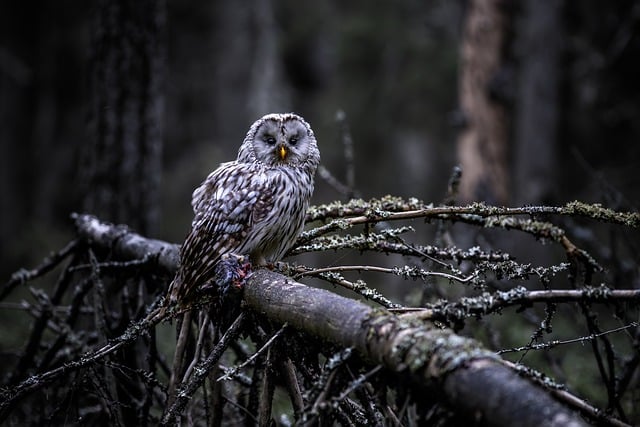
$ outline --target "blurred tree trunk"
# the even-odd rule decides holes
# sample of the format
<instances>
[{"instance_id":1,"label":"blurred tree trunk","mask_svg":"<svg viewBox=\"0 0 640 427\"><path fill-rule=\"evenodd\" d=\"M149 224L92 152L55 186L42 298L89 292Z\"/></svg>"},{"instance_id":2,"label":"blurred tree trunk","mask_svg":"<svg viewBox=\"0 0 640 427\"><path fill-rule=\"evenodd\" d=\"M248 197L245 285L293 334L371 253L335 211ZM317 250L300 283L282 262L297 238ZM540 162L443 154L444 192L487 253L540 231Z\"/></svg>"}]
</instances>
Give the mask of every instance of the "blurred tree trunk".
<instances>
[{"instance_id":1,"label":"blurred tree trunk","mask_svg":"<svg viewBox=\"0 0 640 427\"><path fill-rule=\"evenodd\" d=\"M289 89L284 82L278 39L278 29L274 13L274 6L271 0L254 0L253 17L256 34L251 74L250 89L247 110L251 116L258 117L271 112L291 111Z\"/></svg>"},{"instance_id":2,"label":"blurred tree trunk","mask_svg":"<svg viewBox=\"0 0 640 427\"><path fill-rule=\"evenodd\" d=\"M26 138L29 133L29 124L22 118L32 116L33 112L32 93L32 70L5 46L0 46L0 119L2 124L0 128L0 202L4 208L0 212L0 246L0 259L6 259L12 256L13 239L15 235L15 230L23 229L28 210L28 204L33 202L29 189L33 188L32 180L36 169L28 155L31 148L31 141ZM22 141L18 145L13 141Z\"/></svg>"},{"instance_id":3,"label":"blurred tree trunk","mask_svg":"<svg viewBox=\"0 0 640 427\"><path fill-rule=\"evenodd\" d=\"M534 0L526 0L523 4L522 19L519 26L519 38L517 55L519 64L515 128L514 177L514 194L517 204L530 203L535 204L549 202L556 182L556 146L558 130L559 98L559 59L562 37L562 23L561 18L562 0L552 0L545 2Z\"/></svg>"},{"instance_id":4,"label":"blurred tree trunk","mask_svg":"<svg viewBox=\"0 0 640 427\"><path fill-rule=\"evenodd\" d=\"M507 152L509 119L503 105L491 96L490 86L495 83L502 63L507 22L502 0L470 0L468 7L461 44L459 88L460 105L465 121L465 126L458 138L458 157L463 170L463 175L460 187L460 194L463 200L482 200L492 203L506 203L508 196L508 181Z\"/></svg>"},{"instance_id":5,"label":"blurred tree trunk","mask_svg":"<svg viewBox=\"0 0 640 427\"><path fill-rule=\"evenodd\" d=\"M126 222L142 232L153 233L159 219L159 183L161 171L163 97L161 87L165 65L164 38L165 1L146 0L131 2L120 0L102 0L97 4L90 62L90 75L92 104L90 110L90 142L84 151L83 176L85 209L115 221Z\"/></svg>"},{"instance_id":6,"label":"blurred tree trunk","mask_svg":"<svg viewBox=\"0 0 640 427\"><path fill-rule=\"evenodd\" d=\"M161 169L163 98L162 84L165 65L164 31L166 6L164 1L142 0L131 2L124 0L100 0L96 5L89 65L91 94L89 143L84 147L84 160L81 171L85 209L115 221L126 221L135 229L153 234L159 220L159 184ZM130 373L140 369L155 372L156 353L154 336L149 340L140 340L133 346L116 354L112 360L115 365L128 366L129 371L105 369L104 394L130 405L117 405L112 408L113 418L118 424L137 425L148 419L149 403L144 386ZM127 326L149 304L149 287L144 277L140 280L115 279L102 281L96 294L103 296L96 306L95 324L86 328L105 329L107 336L118 336Z\"/></svg>"}]
</instances>

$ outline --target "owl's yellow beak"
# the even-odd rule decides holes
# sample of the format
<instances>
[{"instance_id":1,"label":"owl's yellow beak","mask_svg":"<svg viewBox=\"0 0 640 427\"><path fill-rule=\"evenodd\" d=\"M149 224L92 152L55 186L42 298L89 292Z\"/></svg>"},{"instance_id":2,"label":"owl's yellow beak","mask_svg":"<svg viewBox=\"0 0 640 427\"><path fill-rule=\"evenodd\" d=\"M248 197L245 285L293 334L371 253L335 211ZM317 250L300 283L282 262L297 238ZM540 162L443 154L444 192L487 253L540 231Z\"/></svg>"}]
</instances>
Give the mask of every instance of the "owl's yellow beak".
<instances>
[{"instance_id":1,"label":"owl's yellow beak","mask_svg":"<svg viewBox=\"0 0 640 427\"><path fill-rule=\"evenodd\" d=\"M278 154L281 160L285 160L287 153L287 151L284 145L280 145L280 146L278 149Z\"/></svg>"}]
</instances>

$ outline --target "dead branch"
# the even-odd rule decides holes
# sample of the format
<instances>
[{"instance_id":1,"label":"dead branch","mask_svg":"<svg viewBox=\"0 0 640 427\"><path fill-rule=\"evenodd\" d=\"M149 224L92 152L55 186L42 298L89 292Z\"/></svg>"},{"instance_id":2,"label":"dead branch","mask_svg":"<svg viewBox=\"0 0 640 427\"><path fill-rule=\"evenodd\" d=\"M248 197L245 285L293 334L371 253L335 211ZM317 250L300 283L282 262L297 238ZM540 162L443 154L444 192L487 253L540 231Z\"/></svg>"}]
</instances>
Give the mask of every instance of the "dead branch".
<instances>
[{"instance_id":1,"label":"dead branch","mask_svg":"<svg viewBox=\"0 0 640 427\"><path fill-rule=\"evenodd\" d=\"M308 287L276 273L260 269L248 277L244 297L248 307L274 321L285 324L344 347L354 347L362 357L374 364L380 364L399 375L406 376L418 393L430 389L442 394L453 407L467 414L470 419L481 419L494 425L509 425L513 423L513 413L519 414L518 425L549 425L562 420L561 425L583 425L581 419L555 400L545 391L501 364L498 358L475 341L455 334L451 330L437 328L427 323L405 321L385 311L374 309L356 301L339 296L329 291Z\"/></svg>"},{"instance_id":2,"label":"dead branch","mask_svg":"<svg viewBox=\"0 0 640 427\"><path fill-rule=\"evenodd\" d=\"M513 414L518 412L520 425L541 425L563 420L565 425L583 425L582 421L566 407L556 401L544 390L505 367L494 353L484 349L477 342L423 322L410 322L383 310L377 310L354 300L339 296L331 292L306 286L279 274L265 270L258 270L249 276L246 282L244 298L248 308L278 323L287 323L294 328L344 347L354 347L362 357L375 365L380 364L409 380L418 393L426 388L438 391L454 407L464 412L472 419L482 418L493 425L510 425L513 421ZM119 227L110 226L92 218L77 217L76 222L82 236L97 236L90 238L94 242L99 242L118 251L122 257L140 257L161 252L167 260L173 259L166 243L146 239ZM130 247L124 242L133 242Z\"/></svg>"},{"instance_id":3,"label":"dead branch","mask_svg":"<svg viewBox=\"0 0 640 427\"><path fill-rule=\"evenodd\" d=\"M530 373L508 367L496 354L483 348L478 342L433 325L432 319L456 320L456 312L464 317L482 315L512 305L527 307L535 303L575 302L583 304L638 300L638 291L595 287L580 282L578 289L532 291L520 286L505 292L486 293L454 302L431 303L419 308L420 312L401 314L382 308L375 309L360 302L301 284L281 274L258 269L245 280L244 306L271 325L287 324L288 328L343 349L351 349L369 364L367 374L351 375L351 383L327 380L324 393L305 403L294 369L313 382L316 374L304 372L305 366L289 362L287 384L297 417L324 415L313 410L331 405L336 417L358 418L368 412L371 420L380 416L380 409L388 416L396 416L390 408L375 409L360 405L347 395L371 393L361 386L376 376L380 365L384 375L411 391L415 401L428 390L431 401L437 396L468 419L492 425L510 425L517 413L519 425L557 424L582 426L582 421L570 408L608 425L623 425L565 391L560 392L543 381L531 381ZM74 215L79 242L73 244L89 254L89 263L84 259L66 269L66 275L90 274L76 286L71 312L79 312L85 289L95 286L93 313L99 317L102 269L125 272L147 271L169 277L176 270L178 246L141 236L124 227L108 224L88 215ZM326 237L327 232L349 228L357 224L369 224L409 218L446 219L490 227L515 229L557 242L564 247L570 258L572 250L581 251L570 242L561 228L531 219L514 220L513 215L534 215L537 208L492 208L487 206L434 208L422 206L418 201L389 198L385 202L369 201L368 208L360 211L358 201L347 204L348 208L325 207L326 218L331 219L335 211L345 216L307 233L300 241L313 246ZM65 323L48 314L38 319L42 326L50 323L60 330L58 342L49 348L35 371L25 371L33 363L25 358L23 373L2 390L0 401L0 420L5 419L24 397L70 375L93 370L97 365L112 366L107 357L144 336L160 322L177 314L173 308L161 307L129 325L124 334L107 342L101 341L55 363L50 362L57 348L68 340ZM441 249L406 244L397 237L407 226L358 236L363 245L372 244L377 248L389 244L398 252L421 259L430 253L452 260L469 259L477 262L476 272L494 272L508 279L523 279L531 275L545 281L568 266L564 263L550 267L533 267L515 262L509 254L476 250ZM192 396L209 378L219 394L213 401L238 405L220 393L214 366L228 346L227 342L215 344L209 351L209 363L193 359L193 375L184 380L177 400L167 402L158 389L160 405L165 404L165 423L177 419ZM266 422L269 418L273 387L273 370L286 368L278 359L276 347L265 344L256 363L252 365L254 372L252 391L262 393L249 402L250 416L256 414ZM454 267L441 262L441 267L450 267L449 273L433 273L418 267L384 268L366 265L314 270L321 276L331 275L334 279L368 299L369 288L361 281L338 280L338 270L351 269L395 274L410 279L438 276L446 280L463 275ZM610 213L598 208L593 219L602 214L605 220L634 227L638 225L633 214ZM37 306L41 313L54 313L60 306L59 298L49 299L44 293ZM545 208L540 212L561 214L568 208ZM308 273L304 270L286 267L287 274ZM195 306L182 309L196 309L208 305L206 297ZM374 299L386 307L399 306L391 301ZM93 251L107 255L108 262L93 256ZM593 329L592 336L603 340L605 334ZM346 239L334 242L347 248L351 243ZM29 342L40 343L39 331ZM58 257L65 257L72 251L65 248ZM580 260L592 266L585 252ZM158 279L152 286L161 287L164 283ZM401 404L399 415L406 411Z\"/></svg>"},{"instance_id":4,"label":"dead branch","mask_svg":"<svg viewBox=\"0 0 640 427\"><path fill-rule=\"evenodd\" d=\"M146 238L129 230L125 225L114 225L102 222L93 216L75 214L71 216L75 221L76 229L80 238L98 247L108 248L118 253L119 257L129 260L139 260L150 256L154 261L156 266L162 270L171 274L175 271L178 260L178 251L179 245L173 244L158 240Z\"/></svg>"}]
</instances>

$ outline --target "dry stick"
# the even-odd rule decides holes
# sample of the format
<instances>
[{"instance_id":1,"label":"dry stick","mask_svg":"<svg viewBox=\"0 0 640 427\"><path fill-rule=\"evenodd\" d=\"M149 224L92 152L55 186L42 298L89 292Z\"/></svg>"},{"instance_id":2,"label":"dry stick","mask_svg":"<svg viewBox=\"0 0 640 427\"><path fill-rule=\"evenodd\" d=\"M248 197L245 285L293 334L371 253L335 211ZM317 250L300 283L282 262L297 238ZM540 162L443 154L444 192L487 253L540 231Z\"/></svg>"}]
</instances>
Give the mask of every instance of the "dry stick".
<instances>
[{"instance_id":1,"label":"dry stick","mask_svg":"<svg viewBox=\"0 0 640 427\"><path fill-rule=\"evenodd\" d=\"M631 427L630 425L615 418L608 416L600 410L588 404L588 403L567 391L556 388L551 388L550 393L554 395L559 400L565 402L572 407L577 409L591 418L591 419L601 421L602 425L607 425L615 427ZM506 360L502 360L503 364L510 367L514 370L518 368L517 364Z\"/></svg>"},{"instance_id":2,"label":"dry stick","mask_svg":"<svg viewBox=\"0 0 640 427\"><path fill-rule=\"evenodd\" d=\"M636 228L640 227L640 214L633 212L616 212L597 205L588 205L577 202L572 202L563 207L534 206L519 208L505 208L488 206L480 203L459 207L434 207L424 206L418 209L403 210L390 212L358 207L350 213L348 208L343 206L338 211L341 217L329 223L303 233L298 240L298 244L304 244L319 236L342 229L350 228L355 225L375 223L383 221L423 218L446 219L454 219L461 222L488 227L500 227L508 230L512 229L531 234L539 238L545 238L553 240L561 244L570 258L580 258L593 269L599 271L603 268L585 251L577 247L565 234L564 230L549 223L531 220L519 220L509 216L518 215L552 214L580 216ZM314 220L312 215L308 220Z\"/></svg>"},{"instance_id":3,"label":"dry stick","mask_svg":"<svg viewBox=\"0 0 640 427\"><path fill-rule=\"evenodd\" d=\"M358 388L364 385L367 380L378 372L382 367L381 365L378 365L365 374L359 376L359 377L352 381L350 385L338 396L334 398L334 402L338 402L347 398L348 395Z\"/></svg>"},{"instance_id":4,"label":"dry stick","mask_svg":"<svg viewBox=\"0 0 640 427\"><path fill-rule=\"evenodd\" d=\"M324 236L316 239L309 244L294 246L287 255L295 255L304 253L343 249L383 253L385 254L394 253L407 256L436 260L438 264L450 270L451 266L441 260L449 260L458 262L468 260L473 261L502 262L513 260L509 254L497 251L493 252L484 252L478 246L465 250L454 247L419 246L405 243L396 243L383 240L372 242L363 234L356 236L352 235L340 236L332 235L328 238Z\"/></svg>"},{"instance_id":5,"label":"dry stick","mask_svg":"<svg viewBox=\"0 0 640 427\"><path fill-rule=\"evenodd\" d=\"M265 357L262 375L259 382L255 385L258 389L258 405L257 409L259 426L266 426L270 425L274 392L275 388L274 379L274 361L275 354L273 346L269 346Z\"/></svg>"},{"instance_id":6,"label":"dry stick","mask_svg":"<svg viewBox=\"0 0 640 427\"><path fill-rule=\"evenodd\" d=\"M156 309L143 319L129 326L125 332L113 341L101 347L95 351L87 353L78 360L68 362L59 367L40 374L33 375L10 389L6 389L0 392L0 423L8 416L18 402L32 392L49 384L60 377L95 363L110 354L111 354L124 346L133 342L142 334L161 321L169 317L169 314L160 309Z\"/></svg>"},{"instance_id":7,"label":"dry stick","mask_svg":"<svg viewBox=\"0 0 640 427\"><path fill-rule=\"evenodd\" d=\"M510 306L528 305L533 303L552 302L558 303L565 302L600 302L604 303L612 301L635 301L640 300L640 290L617 290L604 287L592 288L587 288L580 290L551 290L529 291L523 287L517 287L509 291L500 291L493 293L486 293L478 297L467 297L457 302L447 302L440 304L434 304L429 307L410 307L392 308L388 310L399 313L408 318L427 320L441 319L450 308L469 307L468 312L462 314L459 309L455 311L467 317L491 313Z\"/></svg>"},{"instance_id":8,"label":"dry stick","mask_svg":"<svg viewBox=\"0 0 640 427\"><path fill-rule=\"evenodd\" d=\"M369 300L377 303L386 308L401 308L401 305L393 302L387 298L375 289L368 287L361 279L354 282L349 281L337 273L319 273L318 276L321 279L333 284L338 285L355 293L363 296Z\"/></svg>"},{"instance_id":9,"label":"dry stick","mask_svg":"<svg viewBox=\"0 0 640 427\"><path fill-rule=\"evenodd\" d=\"M307 275L317 276L321 273L329 272L358 271L356 272L369 271L390 274L398 274L400 270L392 268L388 268L375 266L357 265L353 266L337 266L322 268L307 269L300 272L293 276L294 280ZM435 272L423 270L421 275L439 277L462 283L467 283L475 278L475 275L471 275L467 277L459 277L445 273L439 272Z\"/></svg>"},{"instance_id":10,"label":"dry stick","mask_svg":"<svg viewBox=\"0 0 640 427\"><path fill-rule=\"evenodd\" d=\"M534 350L549 349L557 346L576 343L584 343L586 341L591 341L602 336L622 331L639 326L638 322L633 322L627 325L599 333L572 339L562 340L557 340L524 346L508 349L498 350L496 354L501 354Z\"/></svg>"},{"instance_id":11,"label":"dry stick","mask_svg":"<svg viewBox=\"0 0 640 427\"><path fill-rule=\"evenodd\" d=\"M304 401L296 373L295 365L289 357L286 357L279 362L279 368L281 373L284 377L284 381L290 398L295 418L299 418L304 408ZM282 347L278 350L282 353L283 349Z\"/></svg>"},{"instance_id":12,"label":"dry stick","mask_svg":"<svg viewBox=\"0 0 640 427\"><path fill-rule=\"evenodd\" d=\"M273 344L274 341L283 334L287 326L286 322L264 345L243 363L229 370L223 375L219 377L216 381L224 381L228 380L232 378L241 370L245 367L252 363Z\"/></svg>"},{"instance_id":13,"label":"dry stick","mask_svg":"<svg viewBox=\"0 0 640 427\"><path fill-rule=\"evenodd\" d=\"M597 322L597 315L591 310L591 306L581 301L580 306L586 321L587 327L591 334L599 334L599 338L590 341L600 374L602 380L606 387L608 396L608 404L607 411L616 409L619 415L622 420L626 420L626 417L615 394L615 383L616 379L615 366L613 362L614 357L613 350L607 336L602 334ZM598 343L598 339L602 341L604 345L604 350L607 358L606 360L607 364L606 369L602 358Z\"/></svg>"},{"instance_id":14,"label":"dry stick","mask_svg":"<svg viewBox=\"0 0 640 427\"><path fill-rule=\"evenodd\" d=\"M178 334L175 352L174 353L174 359L172 365L171 375L169 385L167 391L167 405L171 405L174 401L176 397L176 388L182 376L182 371L184 364L185 349L189 340L193 311L188 311L182 316L180 330Z\"/></svg>"},{"instance_id":15,"label":"dry stick","mask_svg":"<svg viewBox=\"0 0 640 427\"><path fill-rule=\"evenodd\" d=\"M456 217L454 219L460 220L472 216L484 218L493 217L518 216L529 216L543 214L548 214L590 218L594 220L627 226L633 228L640 228L640 212L617 212L597 204L587 204L575 201L568 203L564 206L537 206L515 207L500 207L487 205L483 203L475 203L465 206L436 206L426 205L416 199L405 200L391 196L381 199L372 199L369 203L358 199L345 204L341 203L311 207L308 221L340 217L356 217L366 215L373 210L384 211L385 216L391 214L405 214L405 218L423 217L441 219L451 219L446 216L451 215Z\"/></svg>"},{"instance_id":16,"label":"dry stick","mask_svg":"<svg viewBox=\"0 0 640 427\"><path fill-rule=\"evenodd\" d=\"M45 329L53 313L48 310L42 310L40 315L33 325L30 336L18 362L9 379L8 383L12 384L17 382L24 376L28 369L32 365L40 347ZM66 269L61 272L52 295L49 306L52 307L59 304L71 281L72 274ZM74 313L78 312L81 304L83 295L88 291L91 284L89 280L85 280L81 285L77 286L73 296L69 318L73 317ZM63 339L58 336L58 340Z\"/></svg>"},{"instance_id":17,"label":"dry stick","mask_svg":"<svg viewBox=\"0 0 640 427\"><path fill-rule=\"evenodd\" d=\"M199 330L198 337L196 342L196 346L193 359L191 363L187 368L185 372L181 382L186 382L194 368L197 363L200 359L202 351L204 339L207 334L209 325L209 315L206 311L205 313L200 313Z\"/></svg>"},{"instance_id":18,"label":"dry stick","mask_svg":"<svg viewBox=\"0 0 640 427\"><path fill-rule=\"evenodd\" d=\"M194 373L187 383L182 386L178 392L175 402L169 406L160 423L161 426L175 424L179 415L184 409L190 398L205 380L210 370L213 368L229 345L231 341L235 340L240 335L244 322L246 316L242 312L223 335L205 360L198 364L194 370Z\"/></svg>"},{"instance_id":19,"label":"dry stick","mask_svg":"<svg viewBox=\"0 0 640 427\"><path fill-rule=\"evenodd\" d=\"M50 254L40 265L33 269L29 270L22 269L14 273L5 285L0 293L0 301L4 299L15 287L28 281L30 281L47 273L53 269L69 255L75 251L79 243L79 240L71 240L64 248L57 252Z\"/></svg>"}]
</instances>

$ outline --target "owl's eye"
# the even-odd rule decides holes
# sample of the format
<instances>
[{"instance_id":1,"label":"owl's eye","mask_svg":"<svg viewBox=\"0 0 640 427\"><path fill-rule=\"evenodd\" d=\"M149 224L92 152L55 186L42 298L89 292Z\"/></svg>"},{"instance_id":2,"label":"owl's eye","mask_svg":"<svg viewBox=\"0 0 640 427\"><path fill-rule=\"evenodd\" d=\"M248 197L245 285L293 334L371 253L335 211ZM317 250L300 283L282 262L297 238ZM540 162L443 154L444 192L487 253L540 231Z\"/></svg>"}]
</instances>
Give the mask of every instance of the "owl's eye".
<instances>
[{"instance_id":1,"label":"owl's eye","mask_svg":"<svg viewBox=\"0 0 640 427\"><path fill-rule=\"evenodd\" d=\"M298 141L298 137L297 136L293 136L289 138L289 144L293 146L295 146Z\"/></svg>"},{"instance_id":2,"label":"owl's eye","mask_svg":"<svg viewBox=\"0 0 640 427\"><path fill-rule=\"evenodd\" d=\"M268 135L264 137L264 140L267 144L271 145L275 145L276 141L276 138L272 136Z\"/></svg>"}]
</instances>

